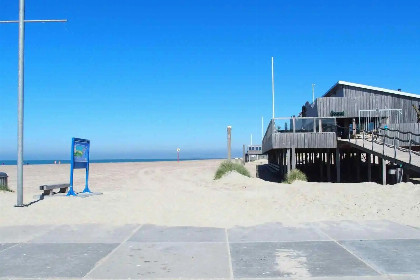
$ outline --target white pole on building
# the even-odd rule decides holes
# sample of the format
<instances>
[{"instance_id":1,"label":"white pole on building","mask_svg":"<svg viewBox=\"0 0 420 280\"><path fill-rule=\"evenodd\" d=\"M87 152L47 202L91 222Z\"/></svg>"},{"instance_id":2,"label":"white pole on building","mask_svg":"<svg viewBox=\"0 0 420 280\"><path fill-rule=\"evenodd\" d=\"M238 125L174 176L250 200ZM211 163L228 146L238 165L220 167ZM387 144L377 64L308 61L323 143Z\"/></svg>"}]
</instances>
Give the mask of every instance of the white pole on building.
<instances>
[{"instance_id":1,"label":"white pole on building","mask_svg":"<svg viewBox=\"0 0 420 280\"><path fill-rule=\"evenodd\" d=\"M261 137L262 141L264 137L264 120L262 116L262 128L261 132L263 133L261 135L262 139Z\"/></svg>"},{"instance_id":2,"label":"white pole on building","mask_svg":"<svg viewBox=\"0 0 420 280\"><path fill-rule=\"evenodd\" d=\"M252 145L252 133L251 136L251 141L250 145Z\"/></svg>"},{"instance_id":3,"label":"white pole on building","mask_svg":"<svg viewBox=\"0 0 420 280\"><path fill-rule=\"evenodd\" d=\"M274 106L275 99L274 82L274 59L272 56L272 117L274 120L275 116L275 104Z\"/></svg>"},{"instance_id":4,"label":"white pole on building","mask_svg":"<svg viewBox=\"0 0 420 280\"><path fill-rule=\"evenodd\" d=\"M314 94L314 90L315 84L312 84L312 92L313 102L314 104L315 99Z\"/></svg>"}]
</instances>

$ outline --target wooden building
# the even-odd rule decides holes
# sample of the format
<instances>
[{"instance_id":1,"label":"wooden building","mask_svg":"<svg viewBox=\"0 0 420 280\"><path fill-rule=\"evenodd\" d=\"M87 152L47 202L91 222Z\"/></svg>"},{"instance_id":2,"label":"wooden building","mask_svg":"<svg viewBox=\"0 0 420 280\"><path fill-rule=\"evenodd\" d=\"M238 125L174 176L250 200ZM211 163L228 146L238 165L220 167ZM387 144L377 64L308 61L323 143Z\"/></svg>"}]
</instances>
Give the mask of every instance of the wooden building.
<instances>
[{"instance_id":1,"label":"wooden building","mask_svg":"<svg viewBox=\"0 0 420 280\"><path fill-rule=\"evenodd\" d=\"M308 172L314 181L340 181L345 174L351 181L352 173L347 176L341 169L342 164L347 169L359 170L355 173L360 173L360 167L369 164L369 168L381 168L383 174L386 169L385 162L380 162L378 154L373 155L355 145L350 145L349 138L357 138L359 133L363 130L363 138L366 133L378 132L381 128L399 129L398 138L401 132L420 133L420 127L417 123L420 119L419 106L420 108L420 95L393 90L340 81L334 85L321 97L316 99L314 103L306 102L298 117L272 119L268 127L262 143L262 152L268 155L269 164L277 166L281 177L292 169L298 168ZM412 135L404 134L400 138L409 137L413 140ZM389 144L390 140L384 137L385 144ZM358 181L361 176L355 176ZM394 164L399 161L396 158Z\"/></svg>"},{"instance_id":2,"label":"wooden building","mask_svg":"<svg viewBox=\"0 0 420 280\"><path fill-rule=\"evenodd\" d=\"M338 126L347 127L351 126L354 118L356 125L362 126L366 130L377 128L377 126L393 124L398 124L417 123L418 116L414 107L419 108L420 104L420 95L403 92L399 90L392 90L342 81L339 81L329 89L322 97L318 98L311 105L308 101L302 108L301 116L310 117L336 117Z\"/></svg>"}]
</instances>

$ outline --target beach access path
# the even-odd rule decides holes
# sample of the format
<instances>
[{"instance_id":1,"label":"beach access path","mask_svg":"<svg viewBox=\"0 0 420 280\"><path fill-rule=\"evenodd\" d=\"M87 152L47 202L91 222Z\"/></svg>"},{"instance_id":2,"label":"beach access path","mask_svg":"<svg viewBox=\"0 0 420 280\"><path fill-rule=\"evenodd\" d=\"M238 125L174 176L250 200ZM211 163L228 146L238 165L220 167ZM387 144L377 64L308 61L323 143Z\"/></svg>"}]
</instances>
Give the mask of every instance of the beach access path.
<instances>
[{"instance_id":1,"label":"beach access path","mask_svg":"<svg viewBox=\"0 0 420 280\"><path fill-rule=\"evenodd\" d=\"M348 221L309 223L291 227L276 223L247 227L224 228L183 226L179 227L170 227L150 225L132 225L114 226L95 224L67 225L55 226L49 225L0 227L0 278L11 279L31 279L36 278L49 279L72 278L99 279L308 279L406 279L420 279L420 230L388 221L367 221L360 223Z\"/></svg>"}]
</instances>

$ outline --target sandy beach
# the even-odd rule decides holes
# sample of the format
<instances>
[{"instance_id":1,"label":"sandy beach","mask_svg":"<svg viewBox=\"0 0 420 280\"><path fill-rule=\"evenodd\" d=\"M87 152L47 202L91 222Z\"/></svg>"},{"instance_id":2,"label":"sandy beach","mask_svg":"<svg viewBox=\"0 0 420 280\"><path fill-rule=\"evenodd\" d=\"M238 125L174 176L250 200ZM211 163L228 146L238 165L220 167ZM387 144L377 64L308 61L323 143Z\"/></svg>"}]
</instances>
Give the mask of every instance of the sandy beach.
<instances>
[{"instance_id":1,"label":"sandy beach","mask_svg":"<svg viewBox=\"0 0 420 280\"><path fill-rule=\"evenodd\" d=\"M248 178L233 172L218 181L212 179L221 160L201 160L199 161L130 163L96 163L90 165L90 189L104 194L85 198L58 196L48 197L22 209L13 207L16 202L16 193L0 192L0 222L1 226L14 225L60 224L77 224L92 223L118 225L131 224L149 224L173 226L202 226L221 227L248 226L274 222L290 224L329 220L389 220L412 226L420 227L420 186L409 183L383 186L375 183L345 184L296 182L292 185L267 182L255 177L256 163L248 163L246 166L254 177ZM34 196L41 194L39 186L44 184L65 183L69 181L69 164L60 165L30 165L24 167L24 203L35 201ZM2 166L0 170L9 174L9 185L11 189L16 190L16 166ZM75 191L81 191L84 186L84 170L75 170Z\"/></svg>"}]
</instances>

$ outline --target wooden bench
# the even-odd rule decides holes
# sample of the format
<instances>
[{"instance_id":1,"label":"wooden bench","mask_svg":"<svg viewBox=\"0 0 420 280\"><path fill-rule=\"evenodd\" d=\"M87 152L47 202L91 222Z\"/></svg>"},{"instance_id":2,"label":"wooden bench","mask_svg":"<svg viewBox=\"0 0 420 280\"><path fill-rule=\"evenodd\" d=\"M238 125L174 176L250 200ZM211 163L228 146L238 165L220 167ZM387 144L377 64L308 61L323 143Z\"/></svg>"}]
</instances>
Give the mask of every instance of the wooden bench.
<instances>
[{"instance_id":1,"label":"wooden bench","mask_svg":"<svg viewBox=\"0 0 420 280\"><path fill-rule=\"evenodd\" d=\"M65 193L67 192L70 185L71 184L55 184L53 185L43 185L38 188L41 188L39 189L44 191L43 194L44 195L52 195L54 194L53 190L56 189L60 189L58 193Z\"/></svg>"}]
</instances>

